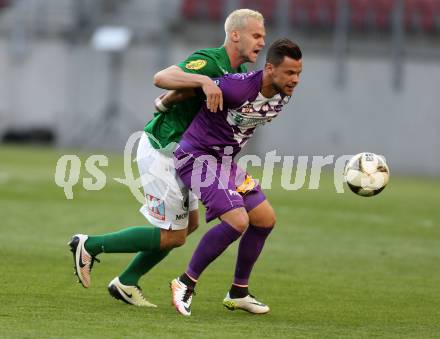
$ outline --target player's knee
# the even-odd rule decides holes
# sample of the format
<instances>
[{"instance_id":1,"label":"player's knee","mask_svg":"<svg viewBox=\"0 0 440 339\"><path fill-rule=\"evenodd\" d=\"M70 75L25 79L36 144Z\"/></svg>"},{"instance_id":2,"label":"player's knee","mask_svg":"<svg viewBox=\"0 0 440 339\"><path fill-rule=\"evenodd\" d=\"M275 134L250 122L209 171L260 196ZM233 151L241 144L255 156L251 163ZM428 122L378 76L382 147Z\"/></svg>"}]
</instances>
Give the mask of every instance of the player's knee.
<instances>
[{"instance_id":1,"label":"player's knee","mask_svg":"<svg viewBox=\"0 0 440 339\"><path fill-rule=\"evenodd\" d=\"M276 216L274 211L272 207L269 206L269 208L266 208L263 213L260 211L257 215L253 214L250 221L251 224L257 227L268 227L266 228L274 227L276 223Z\"/></svg>"},{"instance_id":2,"label":"player's knee","mask_svg":"<svg viewBox=\"0 0 440 339\"><path fill-rule=\"evenodd\" d=\"M171 233L171 243L173 248L179 247L185 244L186 240L186 235L184 232L180 231L175 232Z\"/></svg>"},{"instance_id":3,"label":"player's knee","mask_svg":"<svg viewBox=\"0 0 440 339\"><path fill-rule=\"evenodd\" d=\"M239 232L242 233L246 230L249 224L249 218L248 214L244 208L239 208L228 211L222 215L221 215L220 219L225 222L227 223Z\"/></svg>"},{"instance_id":4,"label":"player's knee","mask_svg":"<svg viewBox=\"0 0 440 339\"><path fill-rule=\"evenodd\" d=\"M185 244L186 238L186 230L180 230L176 231L170 230L166 230L162 229L161 232L161 244L160 248L163 249L171 249L177 247L179 247Z\"/></svg>"},{"instance_id":5,"label":"player's knee","mask_svg":"<svg viewBox=\"0 0 440 339\"><path fill-rule=\"evenodd\" d=\"M235 229L241 233L242 233L246 230L249 225L249 218L247 214L245 213L241 213L241 214L234 216L235 217L231 220L230 221L230 225L235 228Z\"/></svg>"},{"instance_id":6,"label":"player's knee","mask_svg":"<svg viewBox=\"0 0 440 339\"><path fill-rule=\"evenodd\" d=\"M173 247L179 247L184 245L186 241L186 237L176 237L173 242Z\"/></svg>"},{"instance_id":7,"label":"player's knee","mask_svg":"<svg viewBox=\"0 0 440 339\"><path fill-rule=\"evenodd\" d=\"M270 214L269 212L265 219L265 225L269 227L274 227L276 223L276 215L274 211L272 210Z\"/></svg>"}]
</instances>

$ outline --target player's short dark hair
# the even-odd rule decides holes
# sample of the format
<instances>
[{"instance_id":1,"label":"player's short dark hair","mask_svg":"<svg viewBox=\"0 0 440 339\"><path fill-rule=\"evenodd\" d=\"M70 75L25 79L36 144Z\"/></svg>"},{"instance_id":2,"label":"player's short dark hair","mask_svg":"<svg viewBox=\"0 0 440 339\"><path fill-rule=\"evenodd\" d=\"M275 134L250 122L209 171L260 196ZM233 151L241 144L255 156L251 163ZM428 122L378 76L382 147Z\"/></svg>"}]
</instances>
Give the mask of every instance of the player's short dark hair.
<instances>
[{"instance_id":1,"label":"player's short dark hair","mask_svg":"<svg viewBox=\"0 0 440 339\"><path fill-rule=\"evenodd\" d=\"M295 60L299 60L302 59L302 54L301 50L298 45L286 38L282 38L277 40L271 44L267 53L266 60L267 63L271 63L275 66L277 66L283 62L285 56Z\"/></svg>"}]
</instances>

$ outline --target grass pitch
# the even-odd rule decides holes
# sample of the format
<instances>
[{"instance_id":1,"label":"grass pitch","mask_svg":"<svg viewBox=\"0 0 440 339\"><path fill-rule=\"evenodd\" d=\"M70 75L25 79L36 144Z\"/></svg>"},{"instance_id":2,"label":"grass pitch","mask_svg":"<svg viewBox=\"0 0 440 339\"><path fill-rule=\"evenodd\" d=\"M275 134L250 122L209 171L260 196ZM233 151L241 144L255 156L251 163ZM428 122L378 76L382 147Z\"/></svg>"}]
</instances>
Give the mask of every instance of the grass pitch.
<instances>
[{"instance_id":1,"label":"grass pitch","mask_svg":"<svg viewBox=\"0 0 440 339\"><path fill-rule=\"evenodd\" d=\"M323 177L320 190L283 191L278 183L274 189L266 192L277 213L277 227L270 237L251 278L251 291L272 308L268 315L257 316L238 311L231 312L223 308L221 302L231 282L235 263L236 245L232 246L203 274L193 301L193 315L189 318L180 317L170 305L169 281L183 271L199 239L208 227L205 222L183 247L175 250L157 267L140 281L147 298L160 306L156 309L134 308L109 297L105 286L130 262L131 254L102 254L100 264L95 264L91 289L85 290L74 280L71 255L66 244L72 234L80 232L94 234L112 231L128 226L146 224L138 211L139 205L126 187L114 181L113 177L123 177L122 157L109 156L109 166L103 169L107 177L107 185L102 191L86 191L78 184L74 189L74 200L67 200L62 189L54 184L55 165L60 155L57 151L35 148L0 147L0 227L1 241L0 338L58 338L62 337L105 338L137 337L168 338L238 337L253 338L440 338L440 181L436 179L421 179L392 176L389 186L376 198L360 198L350 192L336 194L330 178ZM81 178L87 175L82 167Z\"/></svg>"}]
</instances>

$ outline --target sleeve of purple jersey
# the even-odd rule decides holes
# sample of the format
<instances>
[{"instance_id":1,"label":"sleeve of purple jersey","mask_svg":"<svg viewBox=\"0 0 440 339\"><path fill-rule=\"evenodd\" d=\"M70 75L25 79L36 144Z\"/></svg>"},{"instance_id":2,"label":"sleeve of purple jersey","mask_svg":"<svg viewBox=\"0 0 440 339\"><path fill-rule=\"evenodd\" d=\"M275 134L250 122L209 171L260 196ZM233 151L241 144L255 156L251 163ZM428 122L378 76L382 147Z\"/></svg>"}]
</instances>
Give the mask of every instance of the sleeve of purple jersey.
<instances>
[{"instance_id":1,"label":"sleeve of purple jersey","mask_svg":"<svg viewBox=\"0 0 440 339\"><path fill-rule=\"evenodd\" d=\"M243 96L241 94L243 85L242 81L233 78L232 79L230 73L220 78L215 79L216 84L219 86L222 91L224 107L233 108L238 107L241 100L239 99Z\"/></svg>"}]
</instances>

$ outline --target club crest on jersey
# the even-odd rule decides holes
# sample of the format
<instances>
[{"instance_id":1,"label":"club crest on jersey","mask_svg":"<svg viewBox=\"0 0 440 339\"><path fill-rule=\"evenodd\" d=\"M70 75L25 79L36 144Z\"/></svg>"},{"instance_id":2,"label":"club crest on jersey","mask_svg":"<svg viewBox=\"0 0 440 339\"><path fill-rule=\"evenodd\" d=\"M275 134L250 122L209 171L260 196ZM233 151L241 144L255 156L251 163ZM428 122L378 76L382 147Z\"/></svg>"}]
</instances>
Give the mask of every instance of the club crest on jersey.
<instances>
[{"instance_id":1,"label":"club crest on jersey","mask_svg":"<svg viewBox=\"0 0 440 339\"><path fill-rule=\"evenodd\" d=\"M191 61L185 65L186 68L192 70L197 70L201 69L206 66L207 62L206 60L201 59L197 60Z\"/></svg>"},{"instance_id":2,"label":"club crest on jersey","mask_svg":"<svg viewBox=\"0 0 440 339\"><path fill-rule=\"evenodd\" d=\"M165 219L165 206L164 201L154 196L147 194L146 195L146 201L148 208L148 213L155 218L159 220L164 221Z\"/></svg>"},{"instance_id":3,"label":"club crest on jersey","mask_svg":"<svg viewBox=\"0 0 440 339\"><path fill-rule=\"evenodd\" d=\"M250 104L246 104L242 106L239 110L241 113L253 113L254 111L253 105L249 103Z\"/></svg>"}]
</instances>

